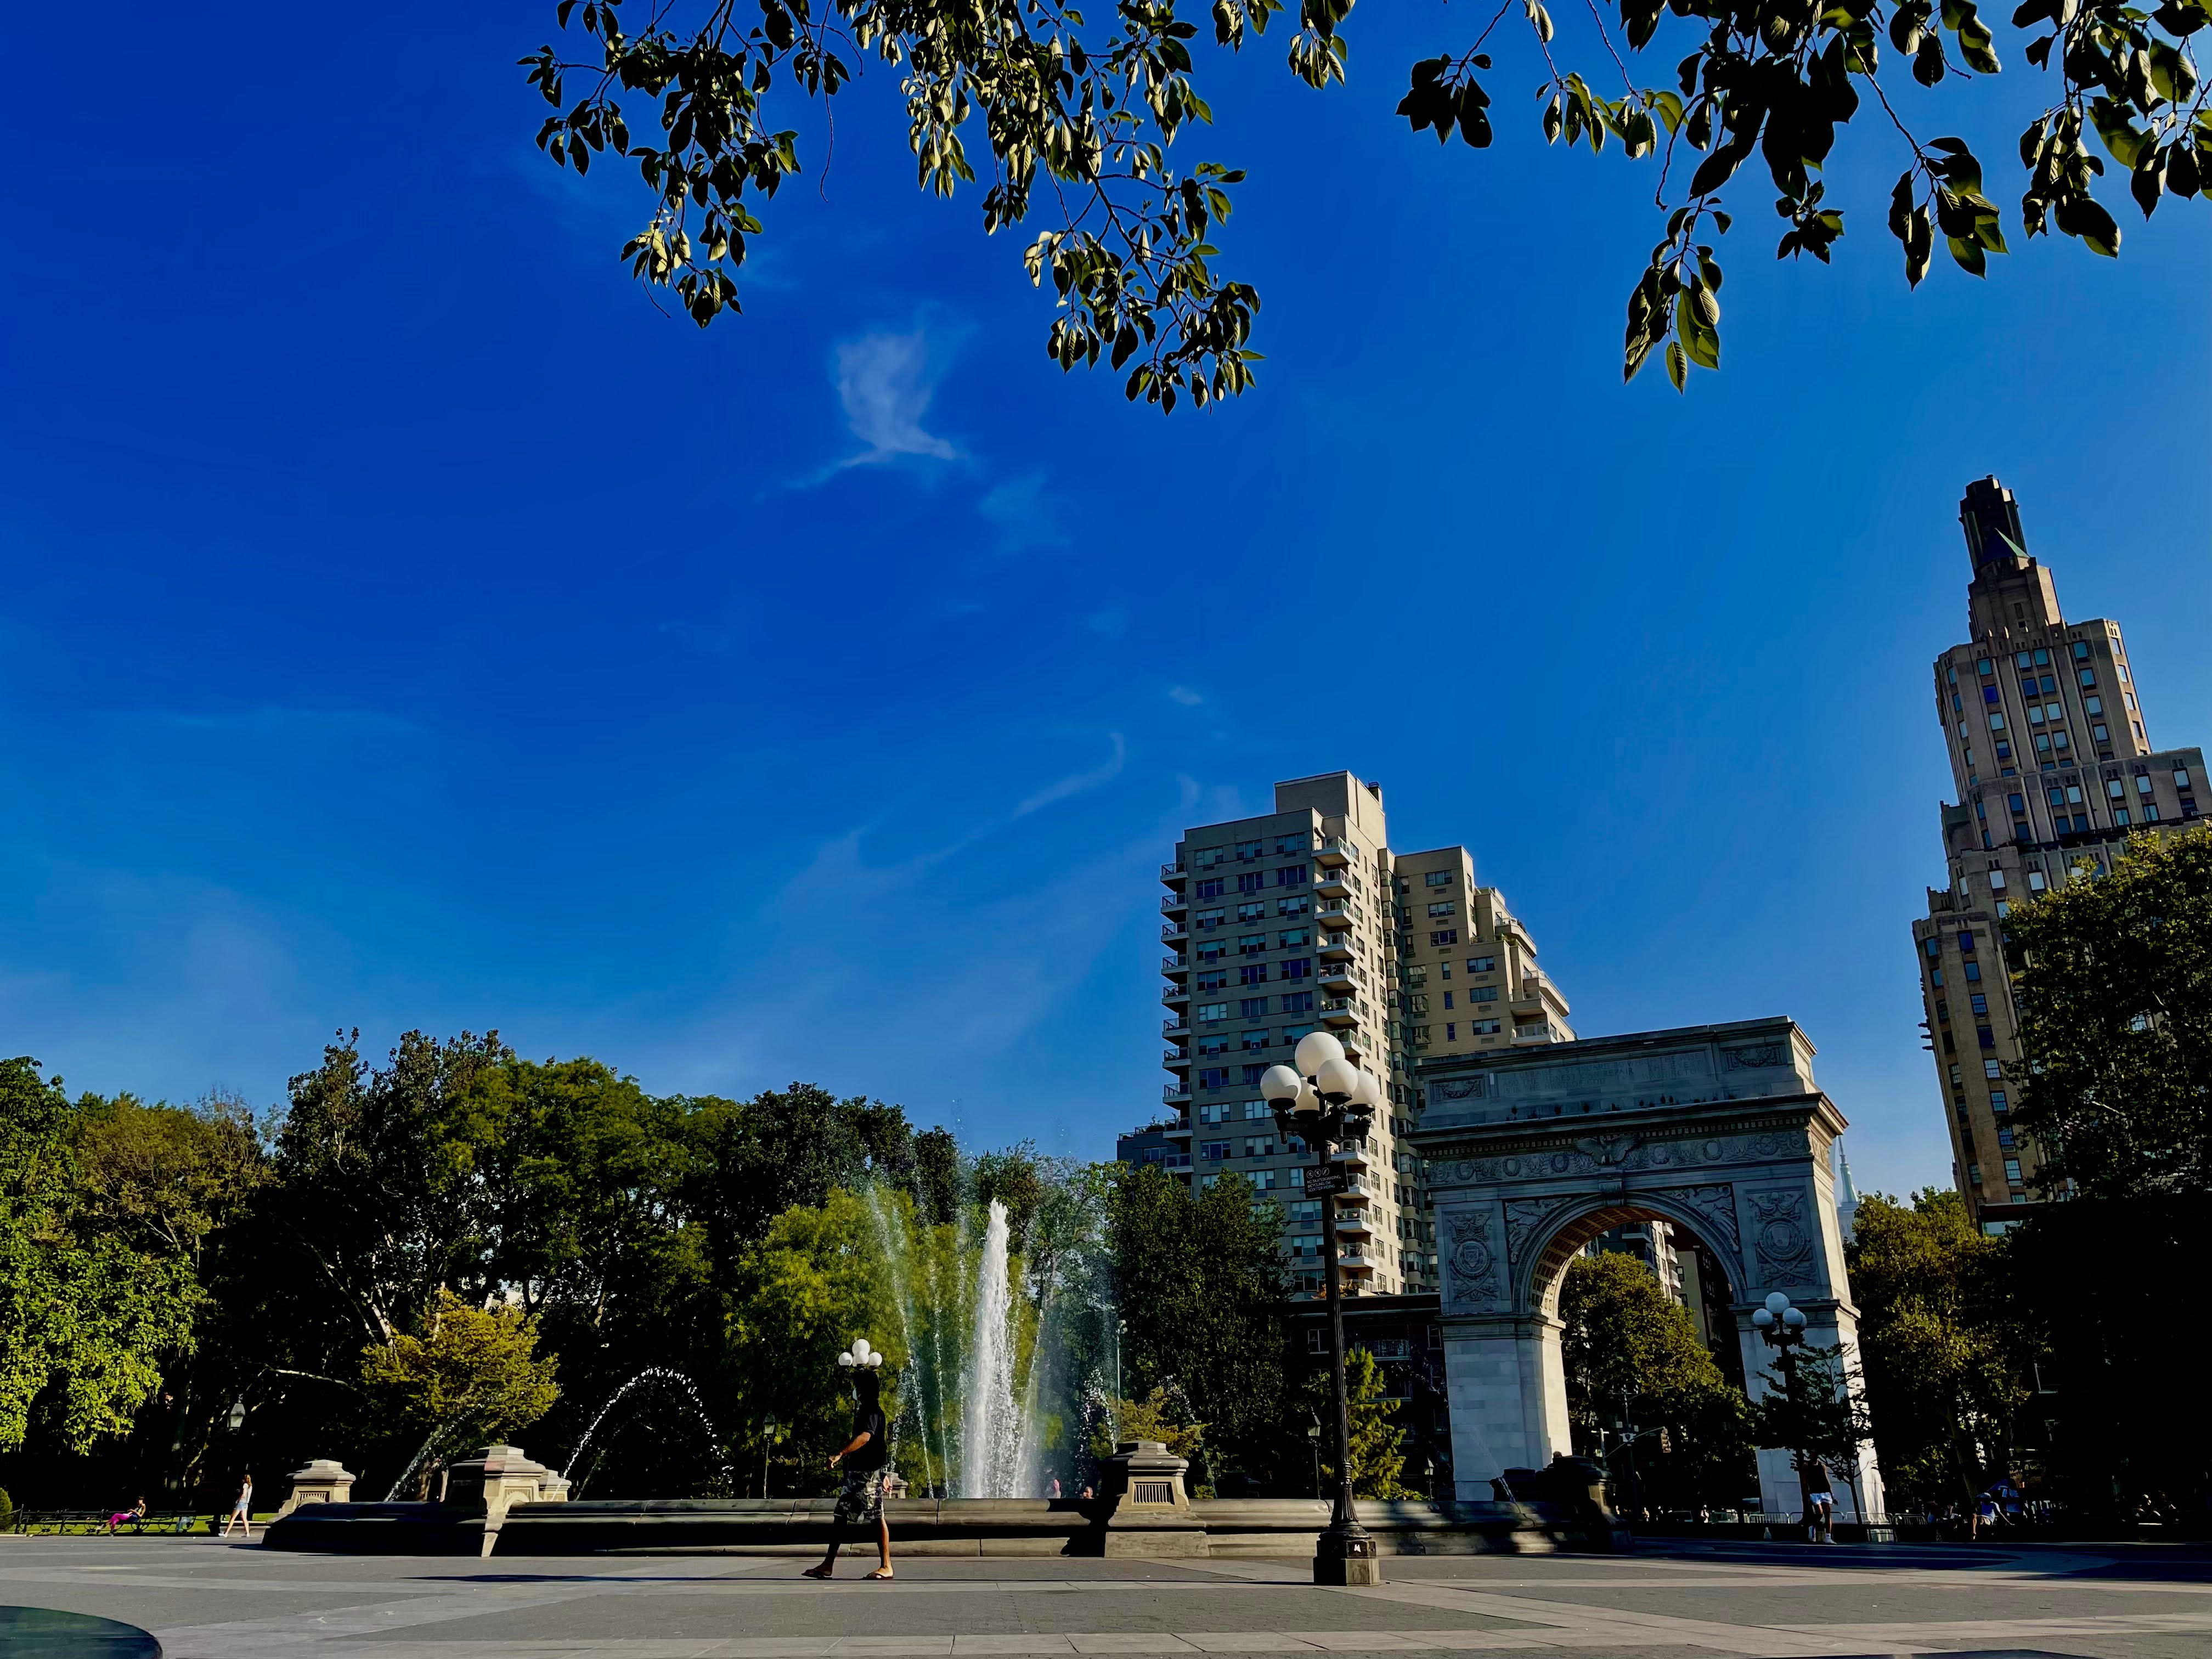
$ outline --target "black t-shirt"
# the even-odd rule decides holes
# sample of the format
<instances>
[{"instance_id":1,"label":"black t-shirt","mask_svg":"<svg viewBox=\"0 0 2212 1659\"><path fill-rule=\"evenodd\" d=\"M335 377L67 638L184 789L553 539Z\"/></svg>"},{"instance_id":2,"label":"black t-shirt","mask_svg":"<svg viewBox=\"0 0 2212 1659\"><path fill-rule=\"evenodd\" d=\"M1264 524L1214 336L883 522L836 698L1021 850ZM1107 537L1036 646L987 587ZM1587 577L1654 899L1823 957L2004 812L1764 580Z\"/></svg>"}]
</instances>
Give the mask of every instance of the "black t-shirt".
<instances>
[{"instance_id":1,"label":"black t-shirt","mask_svg":"<svg viewBox=\"0 0 2212 1659\"><path fill-rule=\"evenodd\" d=\"M888 1452L885 1419L879 1405L863 1405L856 1410L850 1438L866 1434L867 1441L844 1459L845 1468L858 1471L871 1471L882 1468L887 1461Z\"/></svg>"}]
</instances>

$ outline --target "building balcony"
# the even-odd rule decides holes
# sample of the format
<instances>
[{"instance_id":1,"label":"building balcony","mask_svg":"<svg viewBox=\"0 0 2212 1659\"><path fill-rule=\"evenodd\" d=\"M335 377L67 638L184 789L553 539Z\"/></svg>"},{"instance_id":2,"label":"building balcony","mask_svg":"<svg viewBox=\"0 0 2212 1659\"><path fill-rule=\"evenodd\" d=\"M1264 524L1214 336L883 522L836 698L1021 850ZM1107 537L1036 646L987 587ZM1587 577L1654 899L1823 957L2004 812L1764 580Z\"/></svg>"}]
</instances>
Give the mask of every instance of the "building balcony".
<instances>
[{"instance_id":1,"label":"building balcony","mask_svg":"<svg viewBox=\"0 0 2212 1659\"><path fill-rule=\"evenodd\" d=\"M1316 862L1326 866L1346 864L1358 857L1357 850L1348 842L1340 839L1331 838L1322 841L1315 848L1314 855Z\"/></svg>"},{"instance_id":2,"label":"building balcony","mask_svg":"<svg viewBox=\"0 0 2212 1659\"><path fill-rule=\"evenodd\" d=\"M1186 866L1180 862L1171 863L1164 863L1160 867L1160 878L1166 884L1179 888L1183 885L1187 878Z\"/></svg>"},{"instance_id":3,"label":"building balcony","mask_svg":"<svg viewBox=\"0 0 2212 1659\"><path fill-rule=\"evenodd\" d=\"M1324 988L1333 991L1343 991L1364 980L1364 971L1348 960L1323 960L1318 970L1320 982Z\"/></svg>"},{"instance_id":4,"label":"building balcony","mask_svg":"<svg viewBox=\"0 0 2212 1659\"><path fill-rule=\"evenodd\" d=\"M1333 1152L1330 1161L1352 1170L1364 1170L1368 1166L1368 1154L1364 1148L1357 1146L1343 1146Z\"/></svg>"},{"instance_id":5,"label":"building balcony","mask_svg":"<svg viewBox=\"0 0 2212 1659\"><path fill-rule=\"evenodd\" d=\"M1163 1098L1164 1103L1180 1107L1188 1105L1192 1096L1188 1081L1175 1081L1164 1085Z\"/></svg>"},{"instance_id":6,"label":"building balcony","mask_svg":"<svg viewBox=\"0 0 2212 1659\"><path fill-rule=\"evenodd\" d=\"M1372 1194L1366 1182L1361 1179L1348 1182L1344 1191L1337 1194L1337 1204L1340 1213L1347 1207L1363 1207L1371 1200Z\"/></svg>"},{"instance_id":7,"label":"building balcony","mask_svg":"<svg viewBox=\"0 0 2212 1659\"><path fill-rule=\"evenodd\" d=\"M1369 1218L1362 1210L1346 1212L1340 1211L1336 1219L1336 1229L1340 1237L1347 1237L1358 1242L1371 1236L1372 1229Z\"/></svg>"},{"instance_id":8,"label":"building balcony","mask_svg":"<svg viewBox=\"0 0 2212 1659\"><path fill-rule=\"evenodd\" d=\"M1359 1017L1354 999L1347 996L1323 1000L1319 1006L1319 1011L1326 1024L1338 1027L1357 1024Z\"/></svg>"},{"instance_id":9,"label":"building balcony","mask_svg":"<svg viewBox=\"0 0 2212 1659\"><path fill-rule=\"evenodd\" d=\"M1349 1058L1358 1064L1375 1051L1375 1040L1355 1025L1338 1030L1335 1033L1339 1037Z\"/></svg>"},{"instance_id":10,"label":"building balcony","mask_svg":"<svg viewBox=\"0 0 2212 1659\"><path fill-rule=\"evenodd\" d=\"M1161 994L1162 1002L1171 1006L1188 1003L1189 997L1188 986L1177 983L1164 987Z\"/></svg>"},{"instance_id":11,"label":"building balcony","mask_svg":"<svg viewBox=\"0 0 2212 1659\"><path fill-rule=\"evenodd\" d=\"M1188 929L1183 921L1177 920L1164 923L1159 931L1162 943L1179 946L1187 945L1190 937Z\"/></svg>"},{"instance_id":12,"label":"building balcony","mask_svg":"<svg viewBox=\"0 0 2212 1659\"><path fill-rule=\"evenodd\" d=\"M1192 1062L1192 1057L1188 1050L1185 1048L1168 1051L1164 1056L1162 1065L1171 1071L1188 1071Z\"/></svg>"},{"instance_id":13,"label":"building balcony","mask_svg":"<svg viewBox=\"0 0 2212 1659\"><path fill-rule=\"evenodd\" d=\"M1512 1028L1514 1042L1517 1043L1549 1042L1555 1040L1555 1027L1548 1022L1517 1023Z\"/></svg>"},{"instance_id":14,"label":"building balcony","mask_svg":"<svg viewBox=\"0 0 2212 1659\"><path fill-rule=\"evenodd\" d=\"M1349 957L1354 950L1353 936L1348 933L1323 933L1319 937L1317 950L1320 955L1326 958L1341 958Z\"/></svg>"},{"instance_id":15,"label":"building balcony","mask_svg":"<svg viewBox=\"0 0 2212 1659\"><path fill-rule=\"evenodd\" d=\"M1163 1133L1170 1137L1188 1139L1194 1133L1193 1126L1188 1115L1178 1116L1175 1122L1165 1127Z\"/></svg>"},{"instance_id":16,"label":"building balcony","mask_svg":"<svg viewBox=\"0 0 2212 1659\"><path fill-rule=\"evenodd\" d=\"M1340 901L1322 903L1316 911L1316 919L1325 927L1348 928L1353 926L1354 919L1347 905Z\"/></svg>"},{"instance_id":17,"label":"building balcony","mask_svg":"<svg viewBox=\"0 0 2212 1659\"><path fill-rule=\"evenodd\" d=\"M1340 1267L1343 1273L1364 1278L1373 1273L1376 1264L1371 1255L1363 1249L1348 1247L1340 1249L1339 1257Z\"/></svg>"},{"instance_id":18,"label":"building balcony","mask_svg":"<svg viewBox=\"0 0 2212 1659\"><path fill-rule=\"evenodd\" d=\"M1162 1027L1162 1037L1167 1040L1175 1040L1186 1037L1191 1028L1188 1018L1178 1017L1164 1022Z\"/></svg>"},{"instance_id":19,"label":"building balcony","mask_svg":"<svg viewBox=\"0 0 2212 1659\"><path fill-rule=\"evenodd\" d=\"M1317 871L1315 879L1316 891L1325 898L1334 899L1345 897L1351 890L1351 877L1348 870L1341 867L1322 867Z\"/></svg>"},{"instance_id":20,"label":"building balcony","mask_svg":"<svg viewBox=\"0 0 2212 1659\"><path fill-rule=\"evenodd\" d=\"M1190 968L1189 958L1181 953L1163 958L1162 973L1169 977L1180 979L1187 975Z\"/></svg>"},{"instance_id":21,"label":"building balcony","mask_svg":"<svg viewBox=\"0 0 2212 1659\"><path fill-rule=\"evenodd\" d=\"M1163 895L1159 907L1163 914L1172 915L1180 915L1188 908L1188 898L1183 893L1176 892Z\"/></svg>"},{"instance_id":22,"label":"building balcony","mask_svg":"<svg viewBox=\"0 0 2212 1659\"><path fill-rule=\"evenodd\" d=\"M1170 1153L1158 1160L1158 1166L1166 1170L1189 1173L1193 1160L1189 1152L1177 1154Z\"/></svg>"}]
</instances>

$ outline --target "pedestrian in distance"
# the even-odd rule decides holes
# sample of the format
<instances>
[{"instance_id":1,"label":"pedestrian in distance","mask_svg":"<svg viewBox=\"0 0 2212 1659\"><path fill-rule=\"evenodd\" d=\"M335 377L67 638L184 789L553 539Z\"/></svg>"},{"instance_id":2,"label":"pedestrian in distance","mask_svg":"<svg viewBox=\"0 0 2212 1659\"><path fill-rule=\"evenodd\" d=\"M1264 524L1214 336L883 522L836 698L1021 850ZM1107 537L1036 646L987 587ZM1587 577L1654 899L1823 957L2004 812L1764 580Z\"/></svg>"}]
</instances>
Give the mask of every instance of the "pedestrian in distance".
<instances>
[{"instance_id":1,"label":"pedestrian in distance","mask_svg":"<svg viewBox=\"0 0 2212 1659\"><path fill-rule=\"evenodd\" d=\"M106 1532L111 1535L115 1534L122 1523L142 1521L149 1511L147 1499L142 1496L131 1510L111 1513L106 1522Z\"/></svg>"},{"instance_id":2,"label":"pedestrian in distance","mask_svg":"<svg viewBox=\"0 0 2212 1659\"><path fill-rule=\"evenodd\" d=\"M251 1536L251 1503L253 1487L249 1469L244 1474L240 1490L220 1535L227 1538L234 1523L239 1526L249 1540Z\"/></svg>"},{"instance_id":3,"label":"pedestrian in distance","mask_svg":"<svg viewBox=\"0 0 2212 1659\"><path fill-rule=\"evenodd\" d=\"M884 1358L862 1339L856 1339L851 1349L839 1356L840 1365L851 1370L855 1407L852 1437L845 1447L827 1461L833 1473L844 1464L843 1480L833 1516L831 1538L823 1561L804 1571L804 1576L823 1580L833 1577L836 1560L848 1528L874 1522L880 1564L864 1577L871 1581L893 1578L887 1521L883 1511L884 1489L889 1467L888 1426L881 1405L878 1371Z\"/></svg>"}]
</instances>

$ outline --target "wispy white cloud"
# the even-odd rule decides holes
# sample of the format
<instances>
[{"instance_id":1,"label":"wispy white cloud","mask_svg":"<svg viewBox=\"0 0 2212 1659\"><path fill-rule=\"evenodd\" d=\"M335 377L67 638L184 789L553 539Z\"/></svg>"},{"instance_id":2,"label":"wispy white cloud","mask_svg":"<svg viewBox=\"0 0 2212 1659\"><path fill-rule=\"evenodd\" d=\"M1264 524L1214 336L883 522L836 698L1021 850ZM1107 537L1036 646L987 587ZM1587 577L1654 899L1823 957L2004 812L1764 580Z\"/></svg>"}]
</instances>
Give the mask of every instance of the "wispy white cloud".
<instances>
[{"instance_id":1,"label":"wispy white cloud","mask_svg":"<svg viewBox=\"0 0 2212 1659\"><path fill-rule=\"evenodd\" d=\"M907 456L946 460L959 459L959 452L951 442L927 431L922 423L933 392L925 336L918 331L902 335L872 333L842 344L836 349L836 387L849 428L868 447L840 464L843 467L877 464Z\"/></svg>"},{"instance_id":2,"label":"wispy white cloud","mask_svg":"<svg viewBox=\"0 0 2212 1659\"><path fill-rule=\"evenodd\" d=\"M1204 702L1205 699L1203 694L1188 686L1178 684L1169 688L1166 694L1170 699L1185 707L1195 707Z\"/></svg>"},{"instance_id":3,"label":"wispy white cloud","mask_svg":"<svg viewBox=\"0 0 2212 1659\"><path fill-rule=\"evenodd\" d=\"M1099 787L1121 774L1126 761L1127 745L1121 732L1110 733L1113 754L1104 764L1090 771L1065 777L1024 800L1014 811L1013 817L1019 818L1076 794Z\"/></svg>"}]
</instances>

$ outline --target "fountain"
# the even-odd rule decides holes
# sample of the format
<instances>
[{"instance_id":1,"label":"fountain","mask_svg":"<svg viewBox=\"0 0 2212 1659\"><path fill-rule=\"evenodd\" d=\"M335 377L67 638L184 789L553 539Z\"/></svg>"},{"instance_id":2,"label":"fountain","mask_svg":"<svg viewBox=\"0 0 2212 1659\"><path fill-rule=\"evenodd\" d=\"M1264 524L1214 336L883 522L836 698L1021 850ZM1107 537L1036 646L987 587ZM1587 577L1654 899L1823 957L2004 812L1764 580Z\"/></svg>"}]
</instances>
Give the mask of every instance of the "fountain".
<instances>
[{"instance_id":1,"label":"fountain","mask_svg":"<svg viewBox=\"0 0 2212 1659\"><path fill-rule=\"evenodd\" d=\"M1015 1392L1013 1306L1009 1279L1009 1224L1006 1206L995 1200L989 1204L988 1224L977 1271L969 1358L963 1380L964 1406L959 1497L1000 1498L1038 1495L1018 1488L1024 1425Z\"/></svg>"}]
</instances>

